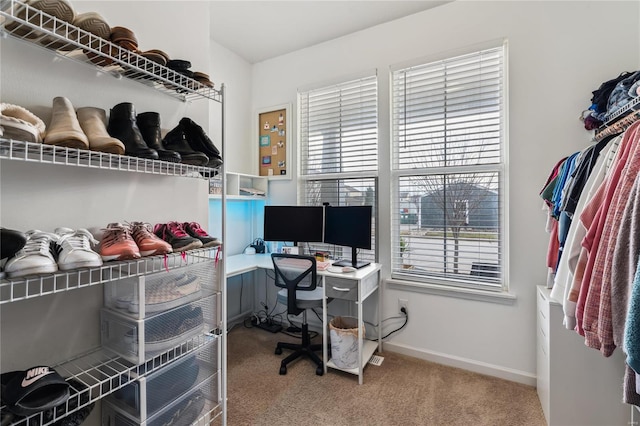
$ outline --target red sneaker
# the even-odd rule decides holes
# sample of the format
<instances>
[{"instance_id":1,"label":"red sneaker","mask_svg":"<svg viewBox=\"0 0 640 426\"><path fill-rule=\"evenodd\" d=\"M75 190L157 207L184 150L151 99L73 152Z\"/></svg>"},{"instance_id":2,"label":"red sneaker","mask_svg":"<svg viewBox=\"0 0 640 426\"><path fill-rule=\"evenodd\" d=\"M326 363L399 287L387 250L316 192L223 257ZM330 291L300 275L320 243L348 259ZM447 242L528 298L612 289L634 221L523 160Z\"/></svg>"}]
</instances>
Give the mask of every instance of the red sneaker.
<instances>
[{"instance_id":1,"label":"red sneaker","mask_svg":"<svg viewBox=\"0 0 640 426\"><path fill-rule=\"evenodd\" d=\"M129 224L129 230L139 249L141 256L145 256L165 254L174 252L171 245L154 234L153 233L150 224L142 222L133 222Z\"/></svg>"},{"instance_id":2,"label":"red sneaker","mask_svg":"<svg viewBox=\"0 0 640 426\"><path fill-rule=\"evenodd\" d=\"M112 223L107 225L107 228L103 229L104 235L100 245L100 254L104 261L119 260L127 260L136 259L141 257L138 247L131 235L128 228L119 223Z\"/></svg>"}]
</instances>

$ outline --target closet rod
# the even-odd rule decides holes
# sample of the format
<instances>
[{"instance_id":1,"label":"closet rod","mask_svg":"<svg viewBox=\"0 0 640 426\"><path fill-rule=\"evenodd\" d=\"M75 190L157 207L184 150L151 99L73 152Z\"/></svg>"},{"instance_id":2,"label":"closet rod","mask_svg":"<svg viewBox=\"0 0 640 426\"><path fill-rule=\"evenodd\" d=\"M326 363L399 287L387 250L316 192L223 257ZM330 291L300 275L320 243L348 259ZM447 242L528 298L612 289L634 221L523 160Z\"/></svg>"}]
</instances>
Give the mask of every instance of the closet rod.
<instances>
[{"instance_id":1,"label":"closet rod","mask_svg":"<svg viewBox=\"0 0 640 426\"><path fill-rule=\"evenodd\" d=\"M640 96L634 99L623 108L625 112L634 111L622 118L618 118L611 124L606 124L601 128L595 130L594 140L597 142L608 136L622 133L632 124L640 118Z\"/></svg>"}]
</instances>

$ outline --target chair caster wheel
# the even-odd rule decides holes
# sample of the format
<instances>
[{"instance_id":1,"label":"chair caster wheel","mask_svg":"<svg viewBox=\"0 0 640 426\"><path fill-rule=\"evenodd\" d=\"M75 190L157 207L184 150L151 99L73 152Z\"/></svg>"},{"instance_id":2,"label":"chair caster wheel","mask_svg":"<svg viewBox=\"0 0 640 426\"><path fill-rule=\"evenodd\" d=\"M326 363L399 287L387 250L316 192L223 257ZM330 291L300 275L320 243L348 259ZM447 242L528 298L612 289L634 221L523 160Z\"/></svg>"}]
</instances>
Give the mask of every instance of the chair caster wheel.
<instances>
[{"instance_id":1,"label":"chair caster wheel","mask_svg":"<svg viewBox=\"0 0 640 426\"><path fill-rule=\"evenodd\" d=\"M275 350L275 354L278 355L282 354L282 348L278 347Z\"/></svg>"},{"instance_id":2,"label":"chair caster wheel","mask_svg":"<svg viewBox=\"0 0 640 426\"><path fill-rule=\"evenodd\" d=\"M287 370L286 366L281 366L280 369L279 374L282 375L286 375L287 371Z\"/></svg>"},{"instance_id":3,"label":"chair caster wheel","mask_svg":"<svg viewBox=\"0 0 640 426\"><path fill-rule=\"evenodd\" d=\"M317 367L316 371L316 375L321 376L324 374L324 370L323 367Z\"/></svg>"}]
</instances>

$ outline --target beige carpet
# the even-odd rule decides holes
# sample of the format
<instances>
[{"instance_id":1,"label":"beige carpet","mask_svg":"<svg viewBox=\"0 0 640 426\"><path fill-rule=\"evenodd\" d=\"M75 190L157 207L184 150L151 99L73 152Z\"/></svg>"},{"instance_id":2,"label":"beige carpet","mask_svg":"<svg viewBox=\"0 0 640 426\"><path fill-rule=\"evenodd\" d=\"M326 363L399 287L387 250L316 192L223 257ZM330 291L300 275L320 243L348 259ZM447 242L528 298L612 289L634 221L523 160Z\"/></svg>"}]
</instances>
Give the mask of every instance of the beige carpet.
<instances>
[{"instance_id":1,"label":"beige carpet","mask_svg":"<svg viewBox=\"0 0 640 426\"><path fill-rule=\"evenodd\" d=\"M296 341L280 333L274 334L258 329L247 329L240 325L231 330L228 335L228 422L229 426L254 425L443 425L509 425L546 425L535 388L425 361L391 352L383 352L384 360L381 366L368 365L365 370L363 385L358 385L357 376L331 369L323 376L317 376L311 360L303 359L291 364L285 377L278 374L280 361L289 352L285 350L282 355L274 355L276 341Z\"/></svg>"}]
</instances>

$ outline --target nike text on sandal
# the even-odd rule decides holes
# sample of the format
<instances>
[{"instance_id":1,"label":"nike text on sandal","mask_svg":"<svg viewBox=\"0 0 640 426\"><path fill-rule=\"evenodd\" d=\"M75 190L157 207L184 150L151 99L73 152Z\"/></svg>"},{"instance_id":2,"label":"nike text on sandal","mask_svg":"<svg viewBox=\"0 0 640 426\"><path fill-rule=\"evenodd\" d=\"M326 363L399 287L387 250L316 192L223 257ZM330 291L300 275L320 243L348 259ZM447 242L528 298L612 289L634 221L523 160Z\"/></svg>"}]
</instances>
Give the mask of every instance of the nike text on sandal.
<instances>
[{"instance_id":1,"label":"nike text on sandal","mask_svg":"<svg viewBox=\"0 0 640 426\"><path fill-rule=\"evenodd\" d=\"M69 384L52 368L45 366L37 366L24 371L15 371L4 373L0 376L2 402L6 404L7 411L20 416L26 416L52 408L64 403L70 398Z\"/></svg>"}]
</instances>

